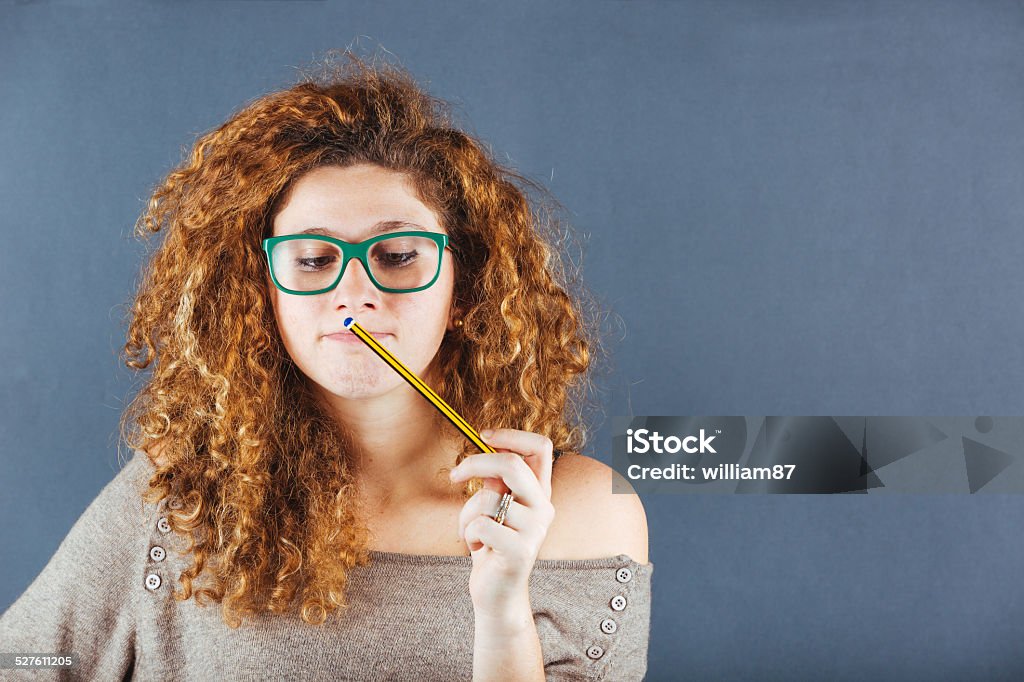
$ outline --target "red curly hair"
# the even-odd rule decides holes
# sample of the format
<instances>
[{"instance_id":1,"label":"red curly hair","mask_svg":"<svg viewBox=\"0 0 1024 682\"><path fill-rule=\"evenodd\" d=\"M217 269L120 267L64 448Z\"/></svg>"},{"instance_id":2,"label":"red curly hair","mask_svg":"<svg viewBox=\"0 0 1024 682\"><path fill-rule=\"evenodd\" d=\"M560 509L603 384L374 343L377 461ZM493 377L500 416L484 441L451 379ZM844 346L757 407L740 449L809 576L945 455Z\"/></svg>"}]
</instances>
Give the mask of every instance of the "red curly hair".
<instances>
[{"instance_id":1,"label":"red curly hair","mask_svg":"<svg viewBox=\"0 0 1024 682\"><path fill-rule=\"evenodd\" d=\"M167 513L172 528L187 539L193 564L182 573L176 599L221 602L224 621L234 629L246 614L287 613L297 604L304 622L322 624L331 610L344 606L348 569L368 561L368 534L356 504L350 467L354 443L319 401L286 352L272 311L261 239L272 234L273 217L298 177L319 166L370 163L407 174L422 201L436 212L457 246L454 299L464 312L461 335L447 335L438 353L435 391L472 424L522 429L546 435L560 452L580 452L587 438L584 416L598 344L596 308L583 305L590 298L562 256L567 231L545 202L528 200L528 191L543 188L495 162L482 144L455 126L446 104L424 92L402 68L383 63L368 64L346 50L341 61L326 60L320 77L304 75L296 85L258 98L197 141L189 157L155 188L135 228L139 238L163 231L166 237L147 259L130 314L124 357L127 366L152 373L121 416L121 437L131 448L160 453L144 499L152 504L175 495L184 505ZM456 462L476 451L466 442ZM464 493L480 488L477 480Z\"/></svg>"}]
</instances>

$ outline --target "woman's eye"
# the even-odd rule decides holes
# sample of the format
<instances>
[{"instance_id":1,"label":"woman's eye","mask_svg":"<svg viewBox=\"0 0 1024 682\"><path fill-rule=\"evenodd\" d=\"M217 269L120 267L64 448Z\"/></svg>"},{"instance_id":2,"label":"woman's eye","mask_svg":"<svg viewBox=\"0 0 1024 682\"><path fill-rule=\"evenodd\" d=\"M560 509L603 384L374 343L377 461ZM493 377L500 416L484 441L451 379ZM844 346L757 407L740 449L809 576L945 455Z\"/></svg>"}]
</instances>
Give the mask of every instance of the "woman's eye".
<instances>
[{"instance_id":1,"label":"woman's eye","mask_svg":"<svg viewBox=\"0 0 1024 682\"><path fill-rule=\"evenodd\" d=\"M376 258L384 267L400 267L405 266L414 260L418 255L416 251L408 252L390 252Z\"/></svg>"},{"instance_id":2,"label":"woman's eye","mask_svg":"<svg viewBox=\"0 0 1024 682\"><path fill-rule=\"evenodd\" d=\"M330 265L334 258L333 256L320 256L322 257L304 258L297 259L297 262L300 267L315 269L321 269Z\"/></svg>"}]
</instances>

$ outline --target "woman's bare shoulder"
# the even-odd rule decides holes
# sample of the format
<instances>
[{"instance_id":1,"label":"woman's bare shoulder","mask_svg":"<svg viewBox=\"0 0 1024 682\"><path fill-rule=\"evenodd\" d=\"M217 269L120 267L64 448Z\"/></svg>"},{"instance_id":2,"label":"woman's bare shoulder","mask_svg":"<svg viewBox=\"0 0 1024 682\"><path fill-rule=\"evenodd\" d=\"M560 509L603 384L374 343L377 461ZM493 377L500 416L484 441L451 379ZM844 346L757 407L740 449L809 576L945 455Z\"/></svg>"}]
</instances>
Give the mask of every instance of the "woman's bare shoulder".
<instances>
[{"instance_id":1,"label":"woman's bare shoulder","mask_svg":"<svg viewBox=\"0 0 1024 682\"><path fill-rule=\"evenodd\" d=\"M555 517L538 557L542 559L578 559L601 558L624 554L641 564L648 564L648 532L646 514L640 498L632 492L632 488L614 469L595 459L579 454L567 453L558 459L553 468L552 479L552 503L555 508ZM629 493L613 492L613 480L617 480L614 490L625 490Z\"/></svg>"}]
</instances>

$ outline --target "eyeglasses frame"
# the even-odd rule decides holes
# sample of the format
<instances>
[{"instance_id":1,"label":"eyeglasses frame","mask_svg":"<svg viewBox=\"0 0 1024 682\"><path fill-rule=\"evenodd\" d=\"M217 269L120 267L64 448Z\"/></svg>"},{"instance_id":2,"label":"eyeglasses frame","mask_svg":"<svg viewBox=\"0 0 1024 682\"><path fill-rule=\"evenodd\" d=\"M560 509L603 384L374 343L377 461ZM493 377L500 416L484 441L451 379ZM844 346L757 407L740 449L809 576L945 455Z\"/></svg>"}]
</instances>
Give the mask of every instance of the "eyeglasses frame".
<instances>
[{"instance_id":1,"label":"eyeglasses frame","mask_svg":"<svg viewBox=\"0 0 1024 682\"><path fill-rule=\"evenodd\" d=\"M334 290L339 284L350 261L354 258L360 261L371 282L380 290L389 293L412 293L424 290L432 286L438 279L443 261L443 253L446 248L455 253L454 249L449 244L449 235L443 233L431 232L423 230L390 232L375 236L358 243L350 243L326 235L312 234L297 234L266 238L262 242L262 247L266 256L271 278L277 288L286 293L296 295L317 295ZM396 289L383 286L376 279L367 261L369 249L376 242L403 236L425 237L434 241L439 247L439 254L436 273L426 285L410 289ZM272 250L279 243L297 239L317 240L330 243L338 247L342 252L343 262L337 278L329 287L312 291L299 291L286 288L278 280L274 271L272 256Z\"/></svg>"}]
</instances>

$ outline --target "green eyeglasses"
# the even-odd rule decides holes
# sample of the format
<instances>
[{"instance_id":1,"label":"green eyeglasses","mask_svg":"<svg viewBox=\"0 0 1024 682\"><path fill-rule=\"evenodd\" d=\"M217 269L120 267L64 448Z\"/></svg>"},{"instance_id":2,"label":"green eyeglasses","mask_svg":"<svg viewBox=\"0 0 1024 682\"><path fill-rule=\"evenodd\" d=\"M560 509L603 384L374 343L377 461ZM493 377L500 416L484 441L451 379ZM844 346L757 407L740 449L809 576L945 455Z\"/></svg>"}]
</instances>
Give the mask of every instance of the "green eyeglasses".
<instances>
[{"instance_id":1,"label":"green eyeglasses","mask_svg":"<svg viewBox=\"0 0 1024 682\"><path fill-rule=\"evenodd\" d=\"M387 233L353 244L325 235L288 235L263 239L262 246L268 261L271 278L277 288L286 293L297 295L314 295L331 291L339 284L349 261L354 258L359 260L375 286L382 291L390 293L410 293L426 289L433 285L440 273L443 251L450 248L447 234L419 230Z\"/></svg>"}]
</instances>

